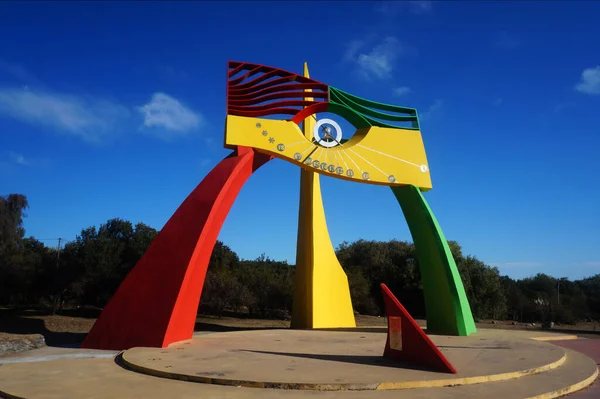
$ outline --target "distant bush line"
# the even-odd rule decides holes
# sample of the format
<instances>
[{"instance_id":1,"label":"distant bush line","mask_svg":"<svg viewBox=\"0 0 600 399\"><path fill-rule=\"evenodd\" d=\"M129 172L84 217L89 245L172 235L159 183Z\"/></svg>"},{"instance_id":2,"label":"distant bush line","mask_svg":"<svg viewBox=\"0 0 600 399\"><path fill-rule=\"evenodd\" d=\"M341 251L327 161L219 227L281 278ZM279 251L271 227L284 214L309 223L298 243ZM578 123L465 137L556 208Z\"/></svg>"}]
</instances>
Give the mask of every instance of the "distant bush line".
<instances>
[{"instance_id":1,"label":"distant bush line","mask_svg":"<svg viewBox=\"0 0 600 399\"><path fill-rule=\"evenodd\" d=\"M42 307L56 313L63 309L84 306L103 307L146 250L158 231L142 223L135 224L118 218L109 220L98 227L89 227L82 230L75 240L67 243L62 248L48 247L34 237L26 237L22 224L28 204L25 196L17 194L0 197L0 305ZM499 270L469 255L465 257L458 242L449 241L450 247L455 258L475 319L507 319L522 322L552 321L568 325L580 321L600 320L600 274L577 281L562 280L543 274L519 280L500 275ZM292 307L295 266L262 255L254 260L243 260L225 244L217 242L211 257L199 309L201 313L221 314L231 312L244 313L252 317L289 319ZM354 311L366 315L383 315L383 306L379 284L384 281L415 318L425 318L425 309L419 268L414 245L408 242L393 240L386 242L359 240L351 243L343 242L335 252L348 277Z\"/></svg>"}]
</instances>

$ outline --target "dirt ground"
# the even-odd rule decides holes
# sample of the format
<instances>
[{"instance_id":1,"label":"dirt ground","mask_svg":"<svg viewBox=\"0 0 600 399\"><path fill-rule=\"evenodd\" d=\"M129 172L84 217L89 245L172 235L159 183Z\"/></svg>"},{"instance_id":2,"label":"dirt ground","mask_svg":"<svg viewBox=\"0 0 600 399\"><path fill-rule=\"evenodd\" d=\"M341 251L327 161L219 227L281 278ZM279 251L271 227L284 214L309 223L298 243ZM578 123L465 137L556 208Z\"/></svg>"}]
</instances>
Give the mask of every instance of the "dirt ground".
<instances>
[{"instance_id":1,"label":"dirt ground","mask_svg":"<svg viewBox=\"0 0 600 399\"><path fill-rule=\"evenodd\" d=\"M49 315L42 312L27 310L0 309L0 340L12 338L18 335L40 334L44 336L47 345L63 345L80 343L94 324L98 311L87 311L65 312L61 315ZM198 316L195 331L226 331L250 329L283 328L289 327L289 321L257 319L226 316ZM581 323L574 325L554 325L554 331L576 332L580 335L592 338L600 338L600 323ZM514 324L510 321L497 321L485 320L477 323L477 328L520 329L534 330L541 329L539 324L534 325L522 323ZM386 327L386 317L356 315L357 327ZM418 320L420 326L425 326L425 320Z\"/></svg>"}]
</instances>

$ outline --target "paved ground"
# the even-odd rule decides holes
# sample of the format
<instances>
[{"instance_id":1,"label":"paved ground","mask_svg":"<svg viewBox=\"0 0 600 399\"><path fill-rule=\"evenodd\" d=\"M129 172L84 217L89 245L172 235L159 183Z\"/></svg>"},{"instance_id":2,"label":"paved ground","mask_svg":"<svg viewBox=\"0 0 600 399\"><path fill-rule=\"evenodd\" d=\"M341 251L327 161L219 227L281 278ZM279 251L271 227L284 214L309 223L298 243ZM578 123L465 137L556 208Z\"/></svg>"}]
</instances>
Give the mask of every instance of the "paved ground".
<instances>
[{"instance_id":1,"label":"paved ground","mask_svg":"<svg viewBox=\"0 0 600 399\"><path fill-rule=\"evenodd\" d=\"M319 392L315 391L243 388L178 381L141 374L119 367L114 360L115 352L81 350L65 348L47 347L26 352L6 358L0 358L0 375L0 391L10 392L17 397L33 399L75 398L79 399L136 398L196 398L293 399L392 399L401 395L398 391ZM557 341L567 354L567 359L561 367L542 373L504 381L444 388L409 389L400 393L404 399L447 398L486 398L513 399L526 397L539 399L541 395L589 378L591 367L595 369L595 363L583 355L570 351L569 347L583 351L600 350L598 346L592 347L589 342L575 341ZM503 352L507 349L490 349L506 347L505 340L509 340L512 333L517 341L527 337L527 333L505 332L492 331L479 334L505 334L506 339L499 335L494 336L494 344L485 349L484 341L479 341L480 348L462 348L466 351L475 350L483 356L489 356L484 352ZM329 359L321 362L325 369L333 369L345 363ZM316 343L296 341L293 351L297 353ZM598 398L590 388L574 398ZM333 341L339 341L344 333L322 332L329 335ZM547 343L531 342L534 347L553 347ZM326 355L334 349L327 347L320 350L318 354ZM488 357L489 362L501 362L500 357ZM172 350L183 354L187 350L168 348L167 353ZM382 365L367 364L365 368L378 367ZM214 369L215 362L205 359ZM289 356L269 355L273 357L293 358ZM381 337L373 339L384 339L385 334L377 334ZM449 358L452 348L446 348ZM472 357L473 362L477 362L477 356ZM201 334L198 339L208 338Z\"/></svg>"},{"instance_id":2,"label":"paved ground","mask_svg":"<svg viewBox=\"0 0 600 399\"><path fill-rule=\"evenodd\" d=\"M432 385L449 385L448 379L458 384L466 378L532 371L536 369L557 367L565 361L565 352L561 347L524 338L524 334L505 331L482 330L468 337L440 336L432 335L431 339L459 372L455 375L396 362L382 357L387 334L364 332L348 332L286 329L282 330L246 331L198 335L194 340L174 345L168 348L134 348L123 352L123 360L135 369L151 370L164 375L184 375L188 378L203 381L207 378L282 386L300 385L305 389L312 383L315 389L333 389L350 384L355 388L373 389L383 384L406 387L422 386L422 381L432 380Z\"/></svg>"},{"instance_id":3,"label":"paved ground","mask_svg":"<svg viewBox=\"0 0 600 399\"><path fill-rule=\"evenodd\" d=\"M593 359L597 365L600 365L600 339L587 339L583 339L563 341L553 341L554 344L580 352ZM579 399L600 399L600 379L598 379L588 388L570 395L568 395L568 398Z\"/></svg>"}]
</instances>

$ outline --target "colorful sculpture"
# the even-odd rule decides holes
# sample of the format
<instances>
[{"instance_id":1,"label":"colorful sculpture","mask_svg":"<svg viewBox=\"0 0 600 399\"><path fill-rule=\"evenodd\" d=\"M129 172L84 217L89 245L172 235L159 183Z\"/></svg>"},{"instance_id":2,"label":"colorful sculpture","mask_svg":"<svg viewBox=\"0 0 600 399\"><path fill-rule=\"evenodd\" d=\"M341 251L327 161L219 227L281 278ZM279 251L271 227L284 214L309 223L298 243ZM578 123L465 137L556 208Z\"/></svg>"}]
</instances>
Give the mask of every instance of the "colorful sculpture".
<instances>
[{"instance_id":1,"label":"colorful sculpture","mask_svg":"<svg viewBox=\"0 0 600 399\"><path fill-rule=\"evenodd\" d=\"M327 229L320 189L319 174L357 182L389 186L401 205L415 243L422 276L429 332L465 336L476 330L460 277L446 241L421 192L431 189L431 178L415 109L368 101L311 79L305 64L304 76L274 68L250 63L229 62L225 146L234 151L212 170L172 216L105 308L82 345L89 348L124 349L134 346L163 346L192 336L196 313L210 256L224 220L241 187L252 173L273 156L302 166L297 258L292 328L350 327L355 325L347 278L336 257ZM324 112L333 113L346 119L357 131L351 138L345 138L338 122L328 118L317 119L316 115ZM290 115L291 119L281 119L281 115Z\"/></svg>"},{"instance_id":2,"label":"colorful sculpture","mask_svg":"<svg viewBox=\"0 0 600 399\"><path fill-rule=\"evenodd\" d=\"M210 257L222 225L242 186L251 174L271 158L250 148L240 147L215 167L191 193L166 223L143 256L126 278L104 309L82 344L84 348L108 349L119 350L134 347L165 347L171 343L191 338L194 328L198 306Z\"/></svg>"},{"instance_id":3,"label":"colorful sculpture","mask_svg":"<svg viewBox=\"0 0 600 399\"><path fill-rule=\"evenodd\" d=\"M303 168L300 172L300 193L297 250L293 305L291 328L355 327L355 322L347 277L338 260L328 232L320 188L320 174ZM303 132L305 137L312 141L316 125L316 118L310 117L303 121ZM307 64L304 68L304 77L309 78ZM313 101L312 97L306 100ZM312 89L306 89L307 93Z\"/></svg>"},{"instance_id":4,"label":"colorful sculpture","mask_svg":"<svg viewBox=\"0 0 600 399\"><path fill-rule=\"evenodd\" d=\"M444 372L456 374L456 370L448 360L418 325L385 284L381 284L382 293L384 298L385 310L388 323L388 329L386 343L383 356L386 357L432 368Z\"/></svg>"}]
</instances>

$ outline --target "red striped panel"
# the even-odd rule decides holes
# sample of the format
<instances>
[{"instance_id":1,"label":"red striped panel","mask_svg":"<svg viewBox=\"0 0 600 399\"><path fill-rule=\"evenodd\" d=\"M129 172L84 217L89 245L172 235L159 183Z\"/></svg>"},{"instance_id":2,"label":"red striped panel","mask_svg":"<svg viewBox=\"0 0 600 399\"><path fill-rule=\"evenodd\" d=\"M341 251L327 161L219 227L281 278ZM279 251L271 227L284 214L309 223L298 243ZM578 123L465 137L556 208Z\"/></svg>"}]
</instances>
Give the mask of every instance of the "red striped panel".
<instances>
[{"instance_id":1,"label":"red striped panel","mask_svg":"<svg viewBox=\"0 0 600 399\"><path fill-rule=\"evenodd\" d=\"M229 61L227 89L227 114L232 115L254 117L273 115L295 115L306 107L316 104L328 104L328 85L303 76L279 69L257 64ZM313 91L306 92L307 88Z\"/></svg>"}]
</instances>

